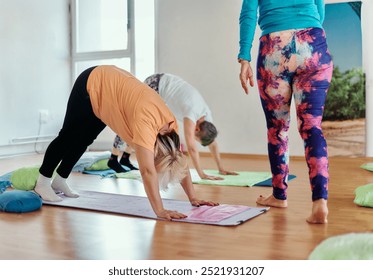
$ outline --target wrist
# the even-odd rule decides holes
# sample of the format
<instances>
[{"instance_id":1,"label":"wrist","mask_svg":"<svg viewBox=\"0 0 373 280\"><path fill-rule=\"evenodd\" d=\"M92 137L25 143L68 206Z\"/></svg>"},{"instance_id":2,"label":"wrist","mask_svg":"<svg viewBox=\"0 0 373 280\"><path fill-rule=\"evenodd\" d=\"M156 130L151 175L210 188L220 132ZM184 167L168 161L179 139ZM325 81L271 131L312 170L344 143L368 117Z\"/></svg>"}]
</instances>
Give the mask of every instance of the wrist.
<instances>
[{"instance_id":1,"label":"wrist","mask_svg":"<svg viewBox=\"0 0 373 280\"><path fill-rule=\"evenodd\" d=\"M163 208L158 209L154 210L155 214L158 216L162 216L162 213L166 210Z\"/></svg>"},{"instance_id":2,"label":"wrist","mask_svg":"<svg viewBox=\"0 0 373 280\"><path fill-rule=\"evenodd\" d=\"M193 198L189 198L189 202L192 203L198 199L195 197L191 197Z\"/></svg>"}]
</instances>

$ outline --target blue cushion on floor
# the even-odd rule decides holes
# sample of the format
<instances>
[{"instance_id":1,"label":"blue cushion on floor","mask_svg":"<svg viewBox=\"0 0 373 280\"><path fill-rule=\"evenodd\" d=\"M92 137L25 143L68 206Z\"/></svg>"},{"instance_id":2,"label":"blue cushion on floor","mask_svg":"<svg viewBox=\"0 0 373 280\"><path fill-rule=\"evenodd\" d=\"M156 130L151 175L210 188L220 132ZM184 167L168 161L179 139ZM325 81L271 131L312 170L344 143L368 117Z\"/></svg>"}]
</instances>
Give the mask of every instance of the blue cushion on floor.
<instances>
[{"instance_id":1,"label":"blue cushion on floor","mask_svg":"<svg viewBox=\"0 0 373 280\"><path fill-rule=\"evenodd\" d=\"M7 212L22 213L34 211L40 209L42 205L42 200L35 192L16 190L12 191L6 191L0 195L0 211Z\"/></svg>"},{"instance_id":2,"label":"blue cushion on floor","mask_svg":"<svg viewBox=\"0 0 373 280\"><path fill-rule=\"evenodd\" d=\"M0 181L0 194L4 192L7 188L11 186L11 182L9 181Z\"/></svg>"}]
</instances>

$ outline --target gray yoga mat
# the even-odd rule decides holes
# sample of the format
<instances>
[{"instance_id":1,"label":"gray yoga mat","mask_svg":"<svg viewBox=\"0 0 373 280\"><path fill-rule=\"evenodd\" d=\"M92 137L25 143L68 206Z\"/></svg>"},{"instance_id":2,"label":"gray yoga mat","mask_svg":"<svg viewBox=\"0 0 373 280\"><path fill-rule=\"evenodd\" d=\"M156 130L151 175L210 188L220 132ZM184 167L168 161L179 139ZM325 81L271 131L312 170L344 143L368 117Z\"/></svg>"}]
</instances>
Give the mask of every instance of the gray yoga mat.
<instances>
[{"instance_id":1,"label":"gray yoga mat","mask_svg":"<svg viewBox=\"0 0 373 280\"><path fill-rule=\"evenodd\" d=\"M76 198L71 198L60 195L63 197L63 201L59 202L53 202L43 201L43 205L48 205L73 208L120 214L155 219L159 219L154 213L147 197L135 196L100 192L79 190L80 197ZM226 226L234 226L239 225L269 210L269 207L260 208L244 206L238 206L245 209L222 220L213 220L209 221L189 219L176 219L173 221ZM184 201L168 199L163 199L163 202L165 209L175 210L179 212L187 214L197 209L191 205L189 201ZM229 205L223 204L221 210L229 208ZM203 209L210 210L211 207L201 206ZM214 209L215 215L219 208Z\"/></svg>"}]
</instances>

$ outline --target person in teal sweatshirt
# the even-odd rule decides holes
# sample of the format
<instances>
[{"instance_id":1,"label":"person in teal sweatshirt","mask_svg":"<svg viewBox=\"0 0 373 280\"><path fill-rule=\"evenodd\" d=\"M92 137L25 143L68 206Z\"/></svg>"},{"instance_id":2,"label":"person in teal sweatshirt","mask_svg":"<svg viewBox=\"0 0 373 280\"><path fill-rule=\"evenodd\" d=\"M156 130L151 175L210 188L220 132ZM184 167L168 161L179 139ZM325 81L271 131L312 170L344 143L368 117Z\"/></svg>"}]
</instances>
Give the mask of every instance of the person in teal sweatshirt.
<instances>
[{"instance_id":1,"label":"person in teal sweatshirt","mask_svg":"<svg viewBox=\"0 0 373 280\"><path fill-rule=\"evenodd\" d=\"M266 118L267 128L268 154L272 175L272 194L259 197L256 202L260 205L275 207L287 207L287 196L289 165L288 132L290 121L290 108L292 96L295 102L299 132L304 142L306 160L309 171L309 179L312 192L312 208L310 216L306 219L310 224L327 223L328 209L327 205L329 177L327 144L322 131L321 125L325 102L333 71L333 62L327 46L326 35L322 25L325 13L323 0L243 0L239 21L240 27L240 35L238 60L241 65L240 76L241 86L247 95L250 87L254 86L253 72L251 66L251 50L257 23L262 31L259 42L259 50L256 66L256 76L262 107Z\"/></svg>"}]
</instances>

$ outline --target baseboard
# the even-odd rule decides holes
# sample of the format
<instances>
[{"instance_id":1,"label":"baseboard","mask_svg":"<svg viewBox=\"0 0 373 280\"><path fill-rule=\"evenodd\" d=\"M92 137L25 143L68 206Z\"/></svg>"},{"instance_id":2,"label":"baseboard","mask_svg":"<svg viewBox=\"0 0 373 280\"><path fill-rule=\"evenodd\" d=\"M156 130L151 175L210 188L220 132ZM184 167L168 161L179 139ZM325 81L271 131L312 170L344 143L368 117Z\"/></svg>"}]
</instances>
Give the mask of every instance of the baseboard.
<instances>
[{"instance_id":1,"label":"baseboard","mask_svg":"<svg viewBox=\"0 0 373 280\"><path fill-rule=\"evenodd\" d=\"M8 145L0 146L0 158L4 157L8 157L18 155L30 154L35 153L44 153L49 144L50 143L38 143L37 145L33 144L12 145Z\"/></svg>"}]
</instances>

